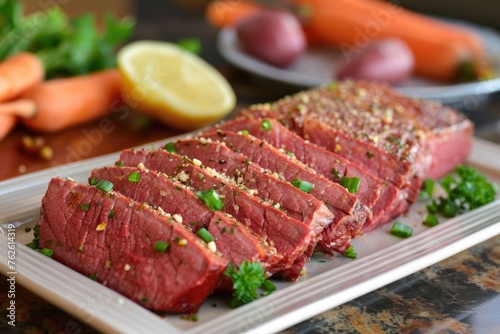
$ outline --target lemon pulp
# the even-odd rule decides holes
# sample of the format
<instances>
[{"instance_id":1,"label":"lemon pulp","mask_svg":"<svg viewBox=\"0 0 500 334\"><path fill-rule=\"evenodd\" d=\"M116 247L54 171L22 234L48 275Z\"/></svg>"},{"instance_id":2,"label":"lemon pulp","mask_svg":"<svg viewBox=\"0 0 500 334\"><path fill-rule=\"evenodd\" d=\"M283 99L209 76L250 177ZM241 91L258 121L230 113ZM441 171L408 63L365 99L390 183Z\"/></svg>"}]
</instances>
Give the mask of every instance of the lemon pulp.
<instances>
[{"instance_id":1,"label":"lemon pulp","mask_svg":"<svg viewBox=\"0 0 500 334\"><path fill-rule=\"evenodd\" d=\"M167 42L139 41L130 44L121 49L117 54L118 66L122 75L122 90L125 101L134 109L158 119L168 125L186 130L196 129L215 121L225 116L234 108L236 101L234 92L225 78L215 69L201 58L182 49L176 45Z\"/></svg>"}]
</instances>

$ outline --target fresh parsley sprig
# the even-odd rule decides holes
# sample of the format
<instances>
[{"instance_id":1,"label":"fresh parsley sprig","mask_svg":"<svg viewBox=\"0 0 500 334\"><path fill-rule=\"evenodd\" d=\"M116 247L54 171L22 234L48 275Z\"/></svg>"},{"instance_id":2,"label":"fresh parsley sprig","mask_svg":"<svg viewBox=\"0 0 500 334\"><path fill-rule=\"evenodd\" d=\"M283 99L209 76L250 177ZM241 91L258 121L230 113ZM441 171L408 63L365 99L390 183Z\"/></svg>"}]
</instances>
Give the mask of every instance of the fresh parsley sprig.
<instances>
[{"instance_id":1,"label":"fresh parsley sprig","mask_svg":"<svg viewBox=\"0 0 500 334\"><path fill-rule=\"evenodd\" d=\"M434 215L439 214L446 217L452 217L480 207L494 201L498 190L495 184L491 183L486 177L470 166L459 165L455 168L454 173L450 174L438 181L440 185L446 194L446 196L440 196L437 198L432 198L435 183L431 180L426 180L424 184L424 189L421 193L421 198L429 198L433 201L426 207L429 214L423 224L434 226L439 223Z\"/></svg>"},{"instance_id":2,"label":"fresh parsley sprig","mask_svg":"<svg viewBox=\"0 0 500 334\"><path fill-rule=\"evenodd\" d=\"M25 51L34 53L38 56L44 65L47 78L72 76L83 74L116 66L114 48L130 37L133 31L134 22L128 17L118 19L109 13L103 17L103 29L98 29L96 16L91 13L70 19L58 6L52 6L46 10L24 15L22 2L17 0L2 0L0 4L0 61L16 53Z\"/></svg>"},{"instance_id":3,"label":"fresh parsley sprig","mask_svg":"<svg viewBox=\"0 0 500 334\"><path fill-rule=\"evenodd\" d=\"M255 300L258 298L258 288L265 290L263 295L267 295L277 289L272 282L266 279L265 272L261 264L257 262L244 261L237 267L231 263L227 268L224 274L232 280L234 289L233 298L229 303L231 307L237 307Z\"/></svg>"}]
</instances>

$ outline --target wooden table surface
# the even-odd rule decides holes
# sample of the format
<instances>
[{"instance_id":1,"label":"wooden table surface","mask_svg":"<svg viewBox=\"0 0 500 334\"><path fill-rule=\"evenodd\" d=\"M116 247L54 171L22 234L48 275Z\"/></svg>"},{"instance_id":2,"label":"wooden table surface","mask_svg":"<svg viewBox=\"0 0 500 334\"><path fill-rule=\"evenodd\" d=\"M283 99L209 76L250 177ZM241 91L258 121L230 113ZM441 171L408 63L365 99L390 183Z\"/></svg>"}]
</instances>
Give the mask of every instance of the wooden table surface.
<instances>
[{"instance_id":1,"label":"wooden table surface","mask_svg":"<svg viewBox=\"0 0 500 334\"><path fill-rule=\"evenodd\" d=\"M500 238L498 236L433 266L322 314L289 329L284 333L327 333L331 332L348 333L413 333L436 332L459 333L500 333ZM130 111L125 118L122 114L109 115L112 126L109 131L102 131L98 121L80 126L55 134L41 135L54 152L54 157L48 161L24 153L21 149L21 139L23 135L38 136L21 126L0 143L0 181L39 170L152 142L181 133ZM134 39L150 39L175 41L183 37L198 37L202 42L203 50L202 57L210 61L229 79L237 94L240 107L257 102L271 101L296 90L256 79L230 66L220 57L215 48L216 31L204 22L199 11L185 8L197 1L164 1L144 0L133 3L114 1L113 6L119 11L132 11L138 22ZM8 326L6 317L2 316L0 323L0 333L95 333L92 324L85 324L43 300L34 293L18 286L16 291L17 327ZM4 313L8 304L6 279L2 278L0 282L2 289L0 301ZM90 1L99 11L105 9L106 2ZM71 11L71 1L67 5Z\"/></svg>"}]
</instances>

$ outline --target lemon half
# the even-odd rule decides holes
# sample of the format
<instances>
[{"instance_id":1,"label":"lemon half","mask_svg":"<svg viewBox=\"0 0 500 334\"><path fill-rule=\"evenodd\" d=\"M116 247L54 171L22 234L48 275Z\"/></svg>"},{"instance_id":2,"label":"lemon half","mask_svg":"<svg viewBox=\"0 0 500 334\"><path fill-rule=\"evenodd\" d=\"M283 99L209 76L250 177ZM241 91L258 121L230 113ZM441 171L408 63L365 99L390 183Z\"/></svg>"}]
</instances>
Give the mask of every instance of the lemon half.
<instances>
[{"instance_id":1,"label":"lemon half","mask_svg":"<svg viewBox=\"0 0 500 334\"><path fill-rule=\"evenodd\" d=\"M206 61L172 43L155 41L138 41L129 44L119 50L117 57L118 67L122 75L122 90L124 99L131 108L157 119L170 126L184 130L193 130L209 124L224 117L235 107L236 99L233 89L224 77Z\"/></svg>"}]
</instances>

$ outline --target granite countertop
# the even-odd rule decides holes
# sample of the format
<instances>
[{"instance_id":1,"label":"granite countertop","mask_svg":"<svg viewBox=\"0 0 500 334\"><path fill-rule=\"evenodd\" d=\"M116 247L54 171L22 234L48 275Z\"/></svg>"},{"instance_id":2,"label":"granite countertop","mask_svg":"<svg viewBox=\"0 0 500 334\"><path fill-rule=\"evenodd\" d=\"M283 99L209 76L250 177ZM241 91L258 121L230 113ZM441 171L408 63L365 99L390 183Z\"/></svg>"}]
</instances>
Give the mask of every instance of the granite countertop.
<instances>
[{"instance_id":1,"label":"granite countertop","mask_svg":"<svg viewBox=\"0 0 500 334\"><path fill-rule=\"evenodd\" d=\"M317 333L496 333L500 333L500 236L495 237L434 265L354 300L332 309L288 329L282 334ZM94 329L46 302L41 298L20 286L16 286L16 328L7 325L8 318L2 316L0 324L0 333L27 333L31 334L44 333L97 333ZM6 293L1 293L0 302L4 311L8 306L9 300ZM0 281L1 291L8 291L8 282L4 276Z\"/></svg>"}]
</instances>

